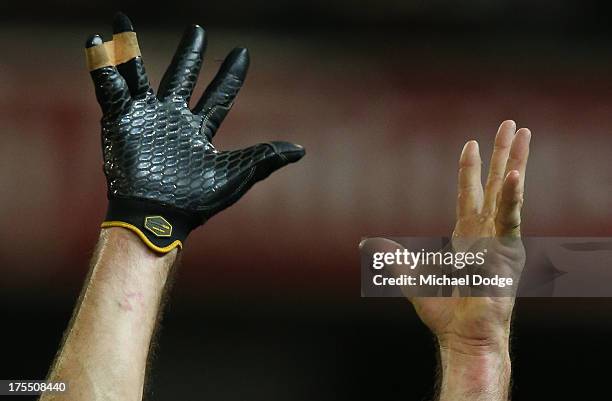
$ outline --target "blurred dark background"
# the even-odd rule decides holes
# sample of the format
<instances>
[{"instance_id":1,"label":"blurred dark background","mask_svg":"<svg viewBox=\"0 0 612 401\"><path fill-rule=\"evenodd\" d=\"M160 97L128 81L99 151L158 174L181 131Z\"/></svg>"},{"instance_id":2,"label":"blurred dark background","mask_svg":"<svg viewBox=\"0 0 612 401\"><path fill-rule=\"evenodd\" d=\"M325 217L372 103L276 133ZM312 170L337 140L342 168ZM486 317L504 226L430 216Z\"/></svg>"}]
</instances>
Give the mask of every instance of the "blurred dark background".
<instances>
[{"instance_id":1,"label":"blurred dark background","mask_svg":"<svg viewBox=\"0 0 612 401\"><path fill-rule=\"evenodd\" d=\"M66 1L28 2L5 1L0 4L0 184L0 311L3 317L0 379L43 378L57 348L84 279L105 209L105 189L99 145L99 112L84 64L83 42L91 32L110 36L113 13L120 9L133 18L151 82L157 85L186 24L201 23L209 33L209 48L197 93L201 92L233 45L251 49L251 70L244 89L215 141L220 148L233 148L278 138L304 144L308 156L255 187L240 203L213 219L189 238L164 321L151 380L150 399L271 400L428 399L434 385L435 355L433 341L405 300L360 299L357 244L363 235L448 236L453 226L457 160L464 141L478 139L486 160L498 123L510 117L533 131L523 228L528 236L612 236L612 168L612 45L611 4L601 1L317 1L258 0L247 2L173 1L165 4L130 1L80 2ZM590 400L606 387L604 362L611 356L606 345L611 333L612 301L605 299L521 299L517 303L514 336L514 400L567 399L574 390Z\"/></svg>"}]
</instances>

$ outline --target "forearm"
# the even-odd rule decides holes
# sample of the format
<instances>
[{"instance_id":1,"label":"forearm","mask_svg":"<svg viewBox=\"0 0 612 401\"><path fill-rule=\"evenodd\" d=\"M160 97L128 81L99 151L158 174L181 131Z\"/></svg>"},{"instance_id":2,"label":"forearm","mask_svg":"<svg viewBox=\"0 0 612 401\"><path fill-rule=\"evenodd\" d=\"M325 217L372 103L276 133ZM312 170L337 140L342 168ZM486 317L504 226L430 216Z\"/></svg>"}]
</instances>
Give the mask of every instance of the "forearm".
<instances>
[{"instance_id":1,"label":"forearm","mask_svg":"<svg viewBox=\"0 0 612 401\"><path fill-rule=\"evenodd\" d=\"M471 344L467 345L444 341L440 341L440 365L441 375L439 393L439 401L507 401L509 397L509 391L511 372L511 364L507 338L494 346L488 345L484 346Z\"/></svg>"},{"instance_id":2,"label":"forearm","mask_svg":"<svg viewBox=\"0 0 612 401\"><path fill-rule=\"evenodd\" d=\"M82 297L66 335L65 341L50 374L50 380L67 382L70 390L63 396L42 397L42 400L60 399L83 400L140 400L142 396L148 352L155 327L165 287L176 257L176 250L161 256L148 249L137 236L127 230L119 228L109 228L102 231L87 283L83 291Z\"/></svg>"}]
</instances>

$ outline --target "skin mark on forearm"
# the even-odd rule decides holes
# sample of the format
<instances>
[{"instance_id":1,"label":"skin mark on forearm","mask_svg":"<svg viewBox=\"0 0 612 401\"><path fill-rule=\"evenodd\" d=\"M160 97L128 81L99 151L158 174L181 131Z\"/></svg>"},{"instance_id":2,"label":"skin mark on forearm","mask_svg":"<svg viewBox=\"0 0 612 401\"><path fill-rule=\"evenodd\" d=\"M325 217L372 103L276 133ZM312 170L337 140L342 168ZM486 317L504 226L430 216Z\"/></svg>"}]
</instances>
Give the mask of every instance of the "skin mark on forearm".
<instances>
[{"instance_id":1,"label":"skin mark on forearm","mask_svg":"<svg viewBox=\"0 0 612 401\"><path fill-rule=\"evenodd\" d=\"M128 311L132 311L136 309L140 310L144 309L144 297L142 293L138 291L134 292L130 292L126 293L123 299L118 302L119 307L123 310Z\"/></svg>"}]
</instances>

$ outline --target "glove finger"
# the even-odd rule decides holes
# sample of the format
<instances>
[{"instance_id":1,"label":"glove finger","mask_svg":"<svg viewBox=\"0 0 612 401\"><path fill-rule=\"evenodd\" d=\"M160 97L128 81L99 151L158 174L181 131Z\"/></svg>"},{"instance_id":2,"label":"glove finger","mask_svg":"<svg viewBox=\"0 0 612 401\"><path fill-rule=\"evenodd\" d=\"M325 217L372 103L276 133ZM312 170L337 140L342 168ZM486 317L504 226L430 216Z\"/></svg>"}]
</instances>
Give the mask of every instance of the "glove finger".
<instances>
[{"instance_id":1,"label":"glove finger","mask_svg":"<svg viewBox=\"0 0 612 401\"><path fill-rule=\"evenodd\" d=\"M196 84L206 46L206 34L203 28L197 25L192 25L185 31L171 63L165 73L160 84L158 92L158 99L163 100L176 96L189 103L194 88Z\"/></svg>"},{"instance_id":2,"label":"glove finger","mask_svg":"<svg viewBox=\"0 0 612 401\"><path fill-rule=\"evenodd\" d=\"M227 56L214 79L206 89L194 109L194 113L204 116L204 124L205 132L210 140L215 135L217 130L229 111L236 97L244 82L248 69L250 60L248 50L244 48L236 48Z\"/></svg>"},{"instance_id":3,"label":"glove finger","mask_svg":"<svg viewBox=\"0 0 612 401\"><path fill-rule=\"evenodd\" d=\"M235 203L257 182L266 178L273 172L286 165L297 161L303 157L306 151L301 146L285 142L272 142L256 145L243 149L222 153L215 162L217 167L213 176L208 178L204 183L204 190L209 192L211 183L223 183L221 188L215 190L220 198L204 215L206 219Z\"/></svg>"},{"instance_id":4,"label":"glove finger","mask_svg":"<svg viewBox=\"0 0 612 401\"><path fill-rule=\"evenodd\" d=\"M111 62L102 39L99 35L93 35L85 42L87 61L91 77L93 81L95 89L96 97L104 115L112 118L128 109L131 98L128 87L124 79Z\"/></svg>"},{"instance_id":5,"label":"glove finger","mask_svg":"<svg viewBox=\"0 0 612 401\"><path fill-rule=\"evenodd\" d=\"M256 145L240 150L229 152L228 163L227 167L231 176L232 170L236 171L239 175L248 171L250 176L248 180L254 183L263 180L272 173L288 164L296 162L304 156L305 151L302 146L286 142L275 141Z\"/></svg>"},{"instance_id":6,"label":"glove finger","mask_svg":"<svg viewBox=\"0 0 612 401\"><path fill-rule=\"evenodd\" d=\"M117 70L124 78L130 91L132 98L141 98L145 96L150 87L148 77L145 70L143 61L138 50L138 55L125 62L116 65ZM113 27L113 41L116 42L116 46L121 44L121 38L123 33L134 32L132 21L124 14L119 12L114 16Z\"/></svg>"}]
</instances>

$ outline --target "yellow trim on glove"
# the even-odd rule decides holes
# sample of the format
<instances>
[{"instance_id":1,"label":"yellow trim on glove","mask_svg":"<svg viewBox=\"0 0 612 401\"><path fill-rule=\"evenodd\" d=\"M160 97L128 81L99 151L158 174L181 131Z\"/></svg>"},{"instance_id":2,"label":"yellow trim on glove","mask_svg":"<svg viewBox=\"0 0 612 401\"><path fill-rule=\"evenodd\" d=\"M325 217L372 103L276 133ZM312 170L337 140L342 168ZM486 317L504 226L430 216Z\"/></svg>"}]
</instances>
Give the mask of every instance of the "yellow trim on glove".
<instances>
[{"instance_id":1,"label":"yellow trim on glove","mask_svg":"<svg viewBox=\"0 0 612 401\"><path fill-rule=\"evenodd\" d=\"M116 227L120 227L125 228L132 231L137 234L140 238L148 247L157 252L162 253L167 253L176 248L182 249L182 243L180 240L176 240L169 245L165 247L161 247L157 246L151 242L143 232L137 227L128 223L123 222L119 221L106 221L101 224L102 228Z\"/></svg>"}]
</instances>

